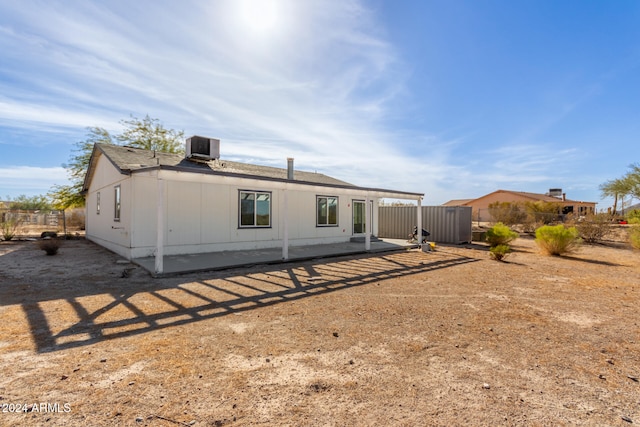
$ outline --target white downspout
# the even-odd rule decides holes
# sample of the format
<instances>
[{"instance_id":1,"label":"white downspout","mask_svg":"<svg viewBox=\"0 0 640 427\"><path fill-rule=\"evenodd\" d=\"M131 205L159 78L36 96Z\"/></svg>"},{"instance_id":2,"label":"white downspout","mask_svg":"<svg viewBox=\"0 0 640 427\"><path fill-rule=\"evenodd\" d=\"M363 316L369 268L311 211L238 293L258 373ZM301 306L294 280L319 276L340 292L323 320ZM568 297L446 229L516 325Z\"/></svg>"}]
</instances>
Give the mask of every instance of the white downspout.
<instances>
[{"instance_id":1,"label":"white downspout","mask_svg":"<svg viewBox=\"0 0 640 427\"><path fill-rule=\"evenodd\" d=\"M155 258L155 274L163 274L163 260L164 238L164 222L165 220L164 215L165 184L163 179L159 178L157 180L157 231Z\"/></svg>"}]
</instances>

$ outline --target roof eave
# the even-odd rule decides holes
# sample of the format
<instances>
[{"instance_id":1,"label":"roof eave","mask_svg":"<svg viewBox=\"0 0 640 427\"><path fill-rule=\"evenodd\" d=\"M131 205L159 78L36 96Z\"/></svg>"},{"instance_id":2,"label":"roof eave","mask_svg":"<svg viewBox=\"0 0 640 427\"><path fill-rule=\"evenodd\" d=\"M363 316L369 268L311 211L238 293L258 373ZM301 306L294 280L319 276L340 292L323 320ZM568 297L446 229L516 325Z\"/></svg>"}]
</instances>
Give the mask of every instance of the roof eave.
<instances>
[{"instance_id":1,"label":"roof eave","mask_svg":"<svg viewBox=\"0 0 640 427\"><path fill-rule=\"evenodd\" d=\"M363 187L351 185L346 185L297 180L290 180L285 178L267 177L263 176L229 172L225 172L203 169L194 170L187 168L169 165L157 165L128 171L131 173L145 172L150 170L157 169L180 172L192 173L250 179L272 182L278 182L287 183L295 185L314 186L329 188L333 188L355 190L371 193L376 193L376 197L399 198L404 198L417 200L418 198L422 199L425 193L417 193L369 187Z\"/></svg>"}]
</instances>

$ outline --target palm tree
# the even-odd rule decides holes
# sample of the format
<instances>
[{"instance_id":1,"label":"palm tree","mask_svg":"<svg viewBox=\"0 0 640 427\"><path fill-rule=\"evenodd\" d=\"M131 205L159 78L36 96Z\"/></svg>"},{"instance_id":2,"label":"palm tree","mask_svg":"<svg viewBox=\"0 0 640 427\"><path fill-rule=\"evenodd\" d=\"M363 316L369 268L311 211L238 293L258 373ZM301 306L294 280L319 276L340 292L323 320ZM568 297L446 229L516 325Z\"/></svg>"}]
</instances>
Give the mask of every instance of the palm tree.
<instances>
[{"instance_id":1,"label":"palm tree","mask_svg":"<svg viewBox=\"0 0 640 427\"><path fill-rule=\"evenodd\" d=\"M633 185L633 181L630 177L630 173L624 176L624 177L612 180L609 180L599 186L603 198L608 197L613 197L614 201L612 209L612 215L616 216L617 212L618 202L619 198L625 199L623 198L632 193Z\"/></svg>"}]
</instances>

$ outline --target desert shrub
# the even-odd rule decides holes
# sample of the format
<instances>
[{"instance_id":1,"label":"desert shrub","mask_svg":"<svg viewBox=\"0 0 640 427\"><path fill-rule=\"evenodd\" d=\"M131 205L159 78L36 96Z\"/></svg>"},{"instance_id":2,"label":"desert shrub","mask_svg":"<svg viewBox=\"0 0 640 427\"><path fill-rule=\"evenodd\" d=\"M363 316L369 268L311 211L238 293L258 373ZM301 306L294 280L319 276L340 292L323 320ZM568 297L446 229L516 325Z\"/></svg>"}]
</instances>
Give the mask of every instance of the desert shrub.
<instances>
[{"instance_id":1,"label":"desert shrub","mask_svg":"<svg viewBox=\"0 0 640 427\"><path fill-rule=\"evenodd\" d=\"M636 249L640 249L640 225L635 225L629 228L629 240L632 247Z\"/></svg>"},{"instance_id":2,"label":"desert shrub","mask_svg":"<svg viewBox=\"0 0 640 427\"><path fill-rule=\"evenodd\" d=\"M0 230L2 234L3 239L8 241L13 239L15 237L17 228L20 224L20 221L16 219L7 219L0 222Z\"/></svg>"},{"instance_id":3,"label":"desert shrub","mask_svg":"<svg viewBox=\"0 0 640 427\"><path fill-rule=\"evenodd\" d=\"M535 221L534 215L528 215L524 222L519 225L519 226L514 228L514 230L530 235L535 235L535 230L541 226L546 225L542 222Z\"/></svg>"},{"instance_id":4,"label":"desert shrub","mask_svg":"<svg viewBox=\"0 0 640 427\"><path fill-rule=\"evenodd\" d=\"M486 240L492 248L501 245L507 245L518 237L518 233L511 230L509 227L502 223L498 223L486 231Z\"/></svg>"},{"instance_id":5,"label":"desert shrub","mask_svg":"<svg viewBox=\"0 0 640 427\"><path fill-rule=\"evenodd\" d=\"M552 226L546 225L541 227L536 230L536 237L535 241L542 251L549 255L561 255L570 253L576 250L582 242L579 236L578 230L574 227L568 228L561 224L560 225Z\"/></svg>"},{"instance_id":6,"label":"desert shrub","mask_svg":"<svg viewBox=\"0 0 640 427\"><path fill-rule=\"evenodd\" d=\"M511 251L511 249L509 245L505 245L501 244L501 245L494 246L490 248L490 256L497 261L501 261L504 260Z\"/></svg>"},{"instance_id":7,"label":"desert shrub","mask_svg":"<svg viewBox=\"0 0 640 427\"><path fill-rule=\"evenodd\" d=\"M85 217L84 210L76 209L70 211L66 218L67 226L73 228L84 230L85 226Z\"/></svg>"},{"instance_id":8,"label":"desert shrub","mask_svg":"<svg viewBox=\"0 0 640 427\"><path fill-rule=\"evenodd\" d=\"M494 222L511 226L512 225L521 224L527 220L527 214L519 204L507 202L494 202L487 207Z\"/></svg>"},{"instance_id":9,"label":"desert shrub","mask_svg":"<svg viewBox=\"0 0 640 427\"><path fill-rule=\"evenodd\" d=\"M626 218L629 224L640 224L640 210L636 209L634 209L626 214Z\"/></svg>"},{"instance_id":10,"label":"desert shrub","mask_svg":"<svg viewBox=\"0 0 640 427\"><path fill-rule=\"evenodd\" d=\"M58 250L59 249L61 244L60 240L56 239L48 238L44 238L46 239L41 240L38 242L39 248L45 251L46 255L53 255L57 254Z\"/></svg>"},{"instance_id":11,"label":"desert shrub","mask_svg":"<svg viewBox=\"0 0 640 427\"><path fill-rule=\"evenodd\" d=\"M547 225L558 220L562 211L562 204L557 202L550 202L539 201L535 202L525 202L525 207L527 214L534 223L540 223Z\"/></svg>"},{"instance_id":12,"label":"desert shrub","mask_svg":"<svg viewBox=\"0 0 640 427\"><path fill-rule=\"evenodd\" d=\"M598 214L591 214L579 219L570 221L571 223L578 231L580 237L587 243L594 243L602 240L610 231L610 225L611 221L609 215L604 213Z\"/></svg>"}]
</instances>

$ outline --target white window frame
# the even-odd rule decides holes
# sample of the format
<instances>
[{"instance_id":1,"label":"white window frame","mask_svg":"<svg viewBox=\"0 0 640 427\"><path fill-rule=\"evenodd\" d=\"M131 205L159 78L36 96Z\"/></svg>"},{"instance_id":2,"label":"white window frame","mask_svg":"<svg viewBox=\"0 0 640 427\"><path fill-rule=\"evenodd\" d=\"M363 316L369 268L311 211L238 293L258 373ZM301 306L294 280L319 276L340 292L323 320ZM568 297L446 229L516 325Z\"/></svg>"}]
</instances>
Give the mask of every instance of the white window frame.
<instances>
[{"instance_id":1,"label":"white window frame","mask_svg":"<svg viewBox=\"0 0 640 427\"><path fill-rule=\"evenodd\" d=\"M334 196L316 195L316 227L339 227L339 196ZM336 212L335 215L335 223L330 223L329 206L329 199L334 199L335 201ZM322 199L326 200L325 206L326 210L325 216L326 220L326 223L320 223L320 216L319 212L320 208L320 203Z\"/></svg>"}]
</instances>

